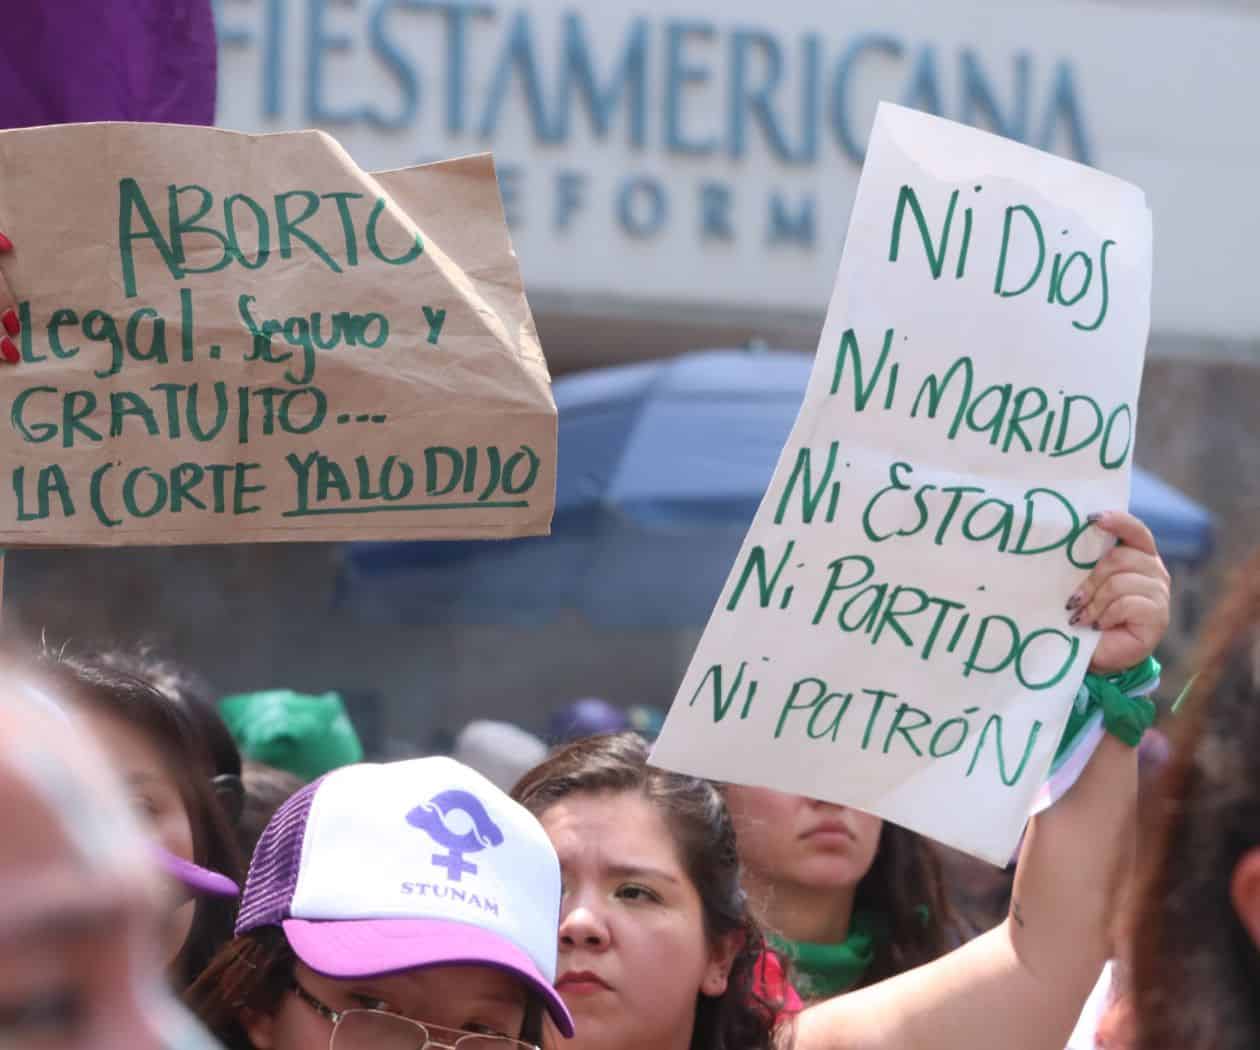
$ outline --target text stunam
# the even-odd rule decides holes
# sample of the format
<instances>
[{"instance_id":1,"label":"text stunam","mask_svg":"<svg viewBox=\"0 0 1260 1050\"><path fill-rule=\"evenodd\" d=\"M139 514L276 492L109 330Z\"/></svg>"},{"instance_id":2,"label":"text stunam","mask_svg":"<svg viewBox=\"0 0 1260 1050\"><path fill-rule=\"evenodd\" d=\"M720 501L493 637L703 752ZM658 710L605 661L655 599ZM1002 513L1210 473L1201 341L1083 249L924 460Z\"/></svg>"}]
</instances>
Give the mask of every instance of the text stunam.
<instances>
[{"instance_id":1,"label":"text stunam","mask_svg":"<svg viewBox=\"0 0 1260 1050\"><path fill-rule=\"evenodd\" d=\"M401 892L406 895L430 896L439 899L465 903L474 908L487 914L500 915L499 906L496 900L457 887L428 882L410 882L404 881L401 885Z\"/></svg>"}]
</instances>

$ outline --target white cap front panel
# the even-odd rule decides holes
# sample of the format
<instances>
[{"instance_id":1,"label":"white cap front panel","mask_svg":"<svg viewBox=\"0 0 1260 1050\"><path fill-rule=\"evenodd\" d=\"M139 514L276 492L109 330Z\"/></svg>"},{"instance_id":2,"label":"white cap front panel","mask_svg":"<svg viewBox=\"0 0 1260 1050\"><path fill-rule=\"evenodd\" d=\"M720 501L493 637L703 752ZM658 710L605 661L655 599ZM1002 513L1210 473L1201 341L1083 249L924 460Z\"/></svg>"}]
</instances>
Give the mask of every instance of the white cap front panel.
<instances>
[{"instance_id":1,"label":"white cap front panel","mask_svg":"<svg viewBox=\"0 0 1260 1050\"><path fill-rule=\"evenodd\" d=\"M535 818L482 776L449 758L435 757L384 764L360 764L329 773L316 792L309 813L291 916L307 920L430 919L467 923L501 935L528 953L548 982L555 978L561 876L555 851Z\"/></svg>"}]
</instances>

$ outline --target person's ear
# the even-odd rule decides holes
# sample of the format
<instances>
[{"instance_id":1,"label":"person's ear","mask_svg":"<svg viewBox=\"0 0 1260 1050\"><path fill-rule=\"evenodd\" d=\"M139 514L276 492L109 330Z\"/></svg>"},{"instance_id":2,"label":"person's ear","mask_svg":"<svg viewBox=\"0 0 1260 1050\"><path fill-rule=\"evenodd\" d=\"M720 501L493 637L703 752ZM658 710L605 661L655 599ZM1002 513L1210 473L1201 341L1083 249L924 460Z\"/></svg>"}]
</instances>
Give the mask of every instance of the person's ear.
<instances>
[{"instance_id":1,"label":"person's ear","mask_svg":"<svg viewBox=\"0 0 1260 1050\"><path fill-rule=\"evenodd\" d=\"M1242 855L1235 868L1230 883L1231 900L1240 921L1249 934L1256 947L1260 949L1260 847L1254 847Z\"/></svg>"},{"instance_id":2,"label":"person's ear","mask_svg":"<svg viewBox=\"0 0 1260 1050\"><path fill-rule=\"evenodd\" d=\"M731 970L737 957L745 942L744 931L736 931L721 938L717 944L711 948L709 962L701 982L700 990L705 996L717 998L724 994L727 988Z\"/></svg>"}]
</instances>

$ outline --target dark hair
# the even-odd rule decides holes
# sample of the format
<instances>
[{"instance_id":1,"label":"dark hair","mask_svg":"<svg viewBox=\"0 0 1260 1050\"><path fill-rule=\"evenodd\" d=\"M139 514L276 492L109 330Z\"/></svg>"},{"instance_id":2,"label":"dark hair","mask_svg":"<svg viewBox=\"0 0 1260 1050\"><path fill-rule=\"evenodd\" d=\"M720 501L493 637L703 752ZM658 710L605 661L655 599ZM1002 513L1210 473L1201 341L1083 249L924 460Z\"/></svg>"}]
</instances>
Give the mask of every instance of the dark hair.
<instances>
[{"instance_id":1,"label":"dark hair","mask_svg":"<svg viewBox=\"0 0 1260 1050\"><path fill-rule=\"evenodd\" d=\"M242 813L237 825L239 842L244 856L251 857L264 829L276 811L291 796L304 786L304 781L295 774L247 759L243 765L242 780L244 792Z\"/></svg>"},{"instance_id":2,"label":"dark hair","mask_svg":"<svg viewBox=\"0 0 1260 1050\"><path fill-rule=\"evenodd\" d=\"M648 744L632 731L581 739L565 746L523 777L511 794L538 818L551 806L570 795L606 792L635 792L656 806L670 829L684 868L701 898L706 936L712 944L733 933L740 937L740 945L723 996L698 996L691 1050L766 1050L773 1046L773 1027L783 1004L766 1001L756 987L758 969L766 949L763 933L751 913L740 882L741 872L733 823L719 790L707 781L648 766Z\"/></svg>"},{"instance_id":3,"label":"dark hair","mask_svg":"<svg viewBox=\"0 0 1260 1050\"><path fill-rule=\"evenodd\" d=\"M873 938L873 958L852 988L865 987L934 960L965 939L964 928L957 919L949 896L941 854L930 840L903 827L883 821L871 863L854 888L853 914L863 913L873 919L877 933ZM747 864L750 885L762 881L762 872ZM762 913L761 922L773 931L774 924ZM721 785L725 795L732 786ZM734 808L738 818L741 808L737 803Z\"/></svg>"},{"instance_id":4,"label":"dark hair","mask_svg":"<svg viewBox=\"0 0 1260 1050\"><path fill-rule=\"evenodd\" d=\"M123 669L127 661L118 654L71 655L63 651L45 651L39 664L53 683L63 688L70 701L117 717L144 734L158 750L178 788L192 833L194 862L242 883L243 867L235 835L213 786L214 766L208 747L186 708L137 671ZM177 991L189 986L220 946L232 937L236 906L234 899L204 896L197 900L189 933L170 970Z\"/></svg>"},{"instance_id":5,"label":"dark hair","mask_svg":"<svg viewBox=\"0 0 1260 1050\"><path fill-rule=\"evenodd\" d=\"M115 649L97 653L97 658L107 666L146 681L183 708L209 755L215 792L230 822L235 825L239 822L244 803L244 788L242 782L242 758L236 742L218 710L215 692L207 679L197 672L159 655L148 645L133 650Z\"/></svg>"},{"instance_id":6,"label":"dark hair","mask_svg":"<svg viewBox=\"0 0 1260 1050\"><path fill-rule=\"evenodd\" d=\"M933 844L934 851L940 859L944 883L947 889L952 917L946 924L945 937L947 950L957 946L1001 923L1009 915L1014 878L1014 863L1000 869L988 862L954 849Z\"/></svg>"},{"instance_id":7,"label":"dark hair","mask_svg":"<svg viewBox=\"0 0 1260 1050\"><path fill-rule=\"evenodd\" d=\"M1159 833L1141 889L1133 942L1134 1005L1140 1050L1250 1050L1260 1044L1260 953L1231 903L1231 878L1242 855L1260 844L1260 554L1259 550L1242 568L1205 630L1198 660L1199 673L1177 725L1174 753L1160 785Z\"/></svg>"},{"instance_id":8,"label":"dark hair","mask_svg":"<svg viewBox=\"0 0 1260 1050\"><path fill-rule=\"evenodd\" d=\"M870 869L858 883L853 908L875 913L886 923L888 936L877 944L874 959L856 987L864 987L936 959L950 949L951 930L958 940L957 925L947 892L940 855L930 840L901 826L884 822L877 851Z\"/></svg>"},{"instance_id":9,"label":"dark hair","mask_svg":"<svg viewBox=\"0 0 1260 1050\"><path fill-rule=\"evenodd\" d=\"M297 959L280 926L264 926L242 934L221 948L209 965L184 995L185 1002L203 1024L227 1050L253 1050L242 1020L244 1010L263 1015L274 1014L293 985ZM520 1038L541 1046L544 1010L538 997L530 994Z\"/></svg>"},{"instance_id":10,"label":"dark hair","mask_svg":"<svg viewBox=\"0 0 1260 1050\"><path fill-rule=\"evenodd\" d=\"M248 1010L263 1014L274 1014L293 982L296 957L280 926L265 926L236 937L222 947L184 994L185 1002L207 1029L229 1050L253 1050L242 1021L243 1011Z\"/></svg>"}]
</instances>

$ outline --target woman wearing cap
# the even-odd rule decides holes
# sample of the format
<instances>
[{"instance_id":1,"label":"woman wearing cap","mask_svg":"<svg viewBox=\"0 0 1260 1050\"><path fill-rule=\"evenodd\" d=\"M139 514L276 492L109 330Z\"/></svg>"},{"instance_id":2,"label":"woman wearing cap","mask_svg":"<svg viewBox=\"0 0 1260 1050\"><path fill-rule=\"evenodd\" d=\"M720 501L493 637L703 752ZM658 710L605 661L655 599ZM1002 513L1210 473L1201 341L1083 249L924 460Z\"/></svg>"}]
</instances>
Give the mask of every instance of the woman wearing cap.
<instances>
[{"instance_id":1,"label":"woman wearing cap","mask_svg":"<svg viewBox=\"0 0 1260 1050\"><path fill-rule=\"evenodd\" d=\"M201 1019L233 1050L412 1050L432 1044L463 1050L522 1050L540 1044L544 1014L565 1034L573 1031L570 1016L554 987L561 876L554 850L538 822L485 778L449 758L345 766L304 787L277 811L258 842L243 895L234 940L223 949L187 995Z\"/></svg>"},{"instance_id":2,"label":"woman wearing cap","mask_svg":"<svg viewBox=\"0 0 1260 1050\"><path fill-rule=\"evenodd\" d=\"M1128 851L1136 785L1135 739L1106 735L1080 778L1055 805L1032 821L1023 846L1010 918L1001 926L936 961L870 987L811 1006L787 1024L778 1024L782 1003L765 1001L765 984L757 985L763 938L739 885L735 829L719 792L711 783L648 767L646 745L630 734L574 742L524 778L513 794L540 819L556 847L564 873L558 988L574 1016L577 1033L570 1050L892 1050L1061 1049L1107 955L1109 888ZM1092 670L1108 675L1148 659L1168 623L1168 578L1148 530L1129 514L1102 515L1099 526L1125 542L1102 559L1069 607L1102 630ZM1147 702L1108 696L1109 710L1151 713Z\"/></svg>"}]
</instances>

